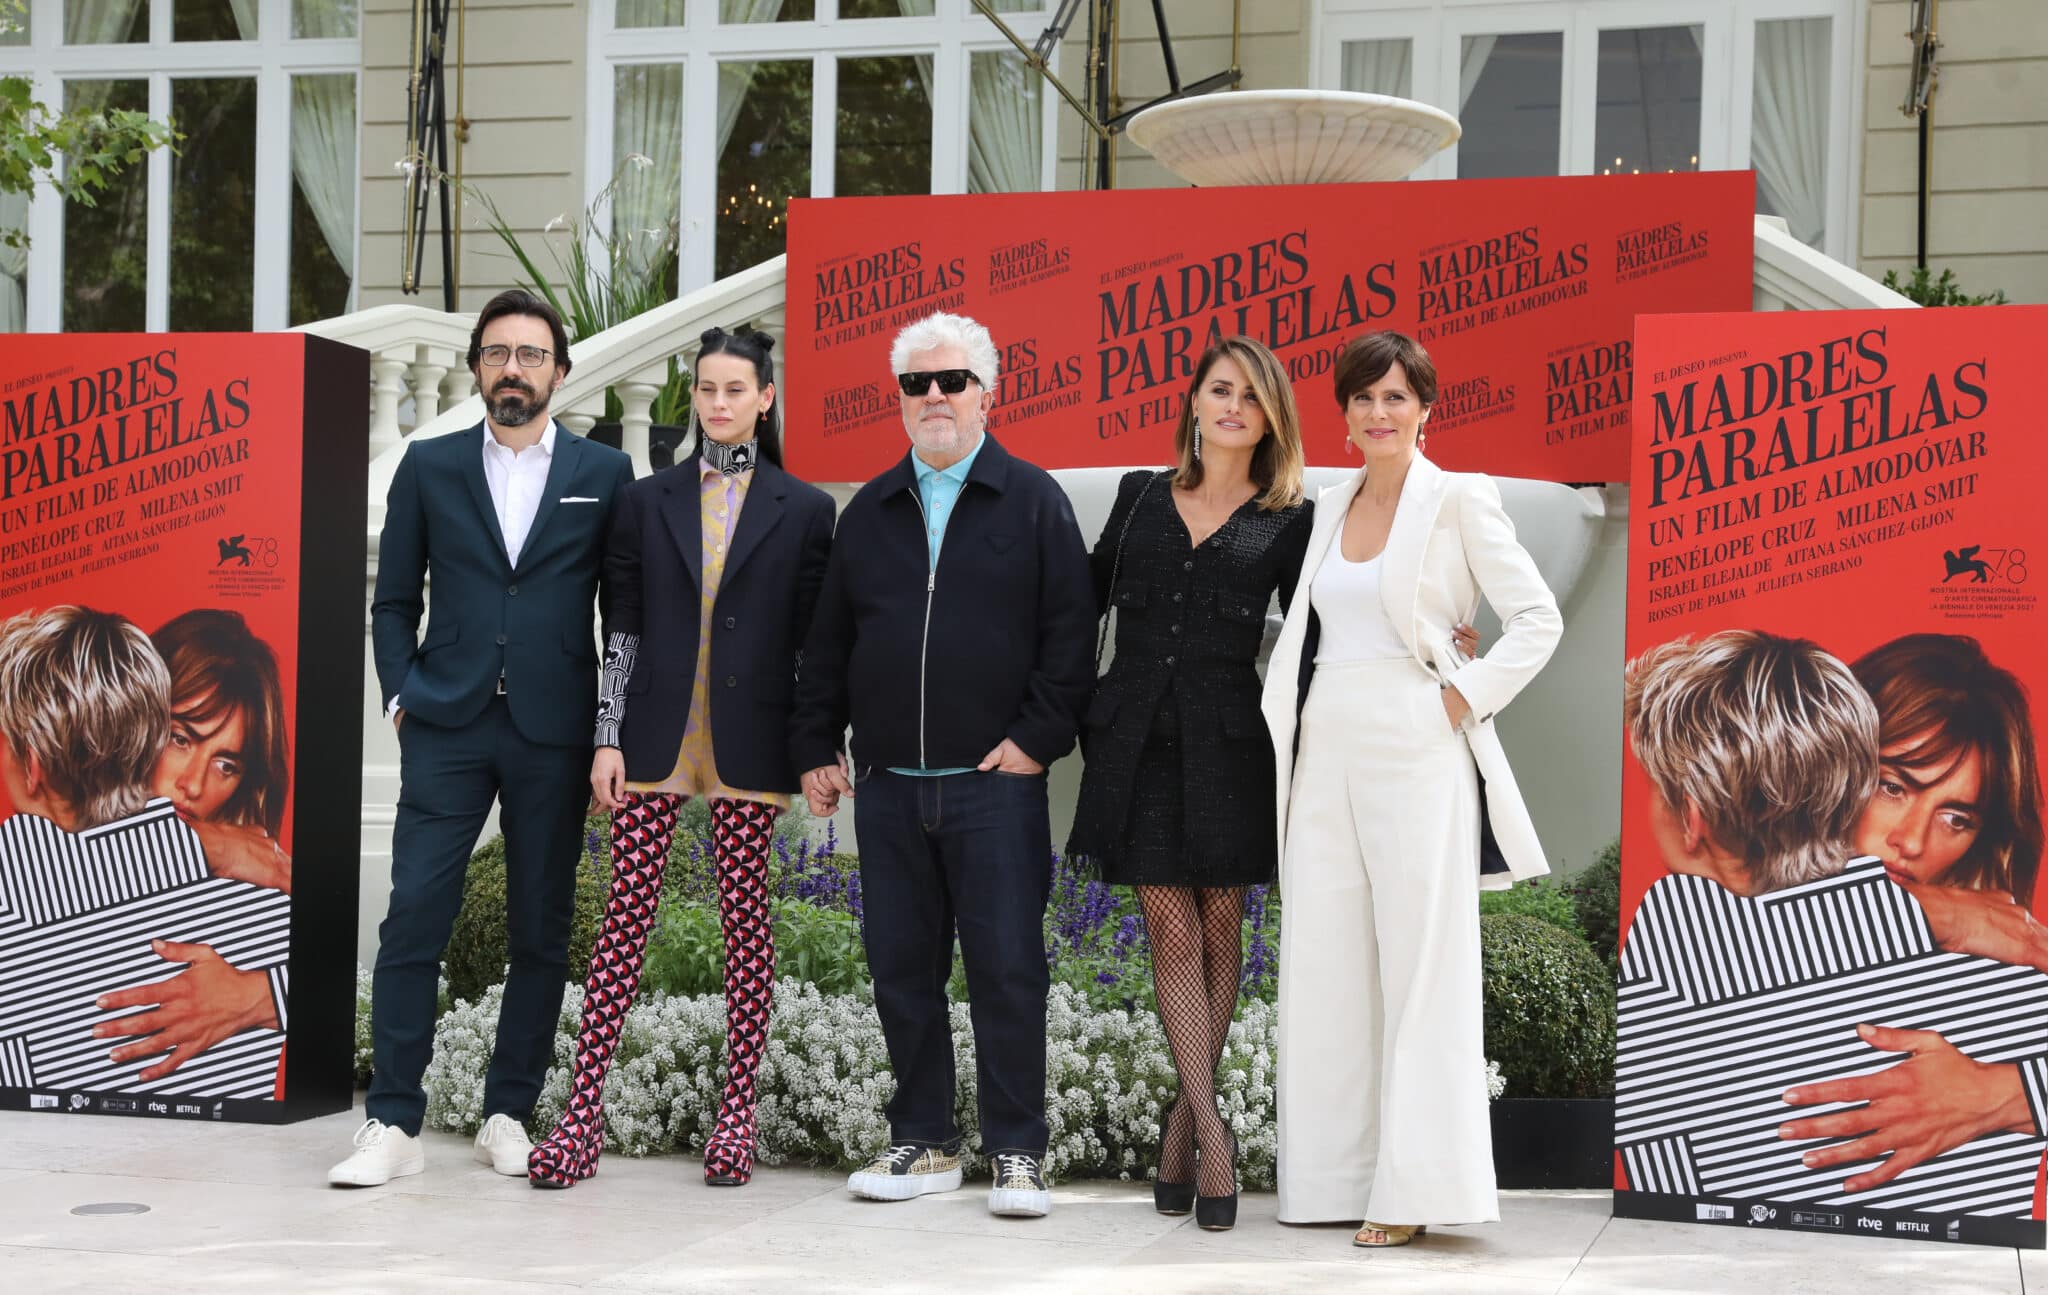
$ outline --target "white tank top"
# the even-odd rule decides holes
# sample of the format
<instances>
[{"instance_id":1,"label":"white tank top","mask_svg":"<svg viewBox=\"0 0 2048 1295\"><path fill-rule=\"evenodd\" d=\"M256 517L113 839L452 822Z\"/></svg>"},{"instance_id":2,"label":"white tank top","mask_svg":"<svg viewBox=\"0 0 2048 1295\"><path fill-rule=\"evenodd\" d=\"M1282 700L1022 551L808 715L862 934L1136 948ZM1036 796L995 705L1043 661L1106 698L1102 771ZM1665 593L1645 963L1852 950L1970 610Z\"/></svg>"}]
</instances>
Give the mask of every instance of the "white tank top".
<instances>
[{"instance_id":1,"label":"white tank top","mask_svg":"<svg viewBox=\"0 0 2048 1295\"><path fill-rule=\"evenodd\" d=\"M1380 595L1384 553L1359 564L1343 558L1340 539L1332 543L1311 584L1311 603L1322 624L1315 664L1397 659L1411 655L1387 614Z\"/></svg>"}]
</instances>

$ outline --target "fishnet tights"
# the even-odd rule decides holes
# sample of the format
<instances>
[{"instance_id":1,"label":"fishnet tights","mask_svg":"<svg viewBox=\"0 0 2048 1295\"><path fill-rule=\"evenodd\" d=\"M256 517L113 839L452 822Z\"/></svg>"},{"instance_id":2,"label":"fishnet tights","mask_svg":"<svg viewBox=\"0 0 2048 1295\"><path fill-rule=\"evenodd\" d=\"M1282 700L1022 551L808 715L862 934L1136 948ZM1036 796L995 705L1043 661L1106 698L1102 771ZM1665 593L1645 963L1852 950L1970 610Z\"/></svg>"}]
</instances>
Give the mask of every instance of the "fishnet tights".
<instances>
[{"instance_id":1,"label":"fishnet tights","mask_svg":"<svg viewBox=\"0 0 2048 1295\"><path fill-rule=\"evenodd\" d=\"M1241 973L1244 888L1135 887L1144 917L1151 951L1157 1004L1180 1082L1180 1091L1168 1118L1159 1178L1182 1184L1195 1177L1200 1195L1227 1196L1236 1190L1233 1140L1217 1109L1214 1076L1235 1011ZM1204 1150L1197 1163L1196 1144Z\"/></svg>"}]
</instances>

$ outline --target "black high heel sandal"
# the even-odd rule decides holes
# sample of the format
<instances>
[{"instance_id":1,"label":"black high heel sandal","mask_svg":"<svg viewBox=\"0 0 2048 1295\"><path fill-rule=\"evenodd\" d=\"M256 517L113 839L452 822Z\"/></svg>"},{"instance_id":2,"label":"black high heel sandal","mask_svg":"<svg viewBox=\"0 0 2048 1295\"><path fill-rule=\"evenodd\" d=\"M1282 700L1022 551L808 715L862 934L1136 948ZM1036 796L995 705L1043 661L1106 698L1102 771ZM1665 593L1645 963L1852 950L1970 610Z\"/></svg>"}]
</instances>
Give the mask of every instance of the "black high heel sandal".
<instances>
[{"instance_id":1,"label":"black high heel sandal","mask_svg":"<svg viewBox=\"0 0 2048 1295\"><path fill-rule=\"evenodd\" d=\"M1224 1196L1197 1195L1194 1211L1197 1225L1204 1230L1219 1231L1234 1228L1238 1202L1238 1192L1235 1188L1235 1163L1238 1151L1238 1141L1234 1133L1230 1133L1233 1180L1233 1191Z\"/></svg>"},{"instance_id":2,"label":"black high heel sandal","mask_svg":"<svg viewBox=\"0 0 2048 1295\"><path fill-rule=\"evenodd\" d=\"M1194 1208L1196 1193L1195 1182L1176 1182L1165 1179L1155 1171L1154 1188L1155 1210L1160 1214L1173 1216L1186 1215ZM1179 1104L1178 1098L1168 1110L1167 1119L1163 1120L1158 1151L1155 1156L1155 1166L1163 1166L1171 1115Z\"/></svg>"}]
</instances>

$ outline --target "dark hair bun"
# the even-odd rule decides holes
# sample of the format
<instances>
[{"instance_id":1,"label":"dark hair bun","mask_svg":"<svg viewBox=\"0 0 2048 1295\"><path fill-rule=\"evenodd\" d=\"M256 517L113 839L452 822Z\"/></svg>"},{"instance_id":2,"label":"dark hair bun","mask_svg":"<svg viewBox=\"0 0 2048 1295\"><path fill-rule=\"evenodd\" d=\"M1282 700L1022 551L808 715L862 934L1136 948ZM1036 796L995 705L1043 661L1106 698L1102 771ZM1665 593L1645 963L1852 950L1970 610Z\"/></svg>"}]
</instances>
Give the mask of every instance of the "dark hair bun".
<instances>
[{"instance_id":1,"label":"dark hair bun","mask_svg":"<svg viewBox=\"0 0 2048 1295\"><path fill-rule=\"evenodd\" d=\"M775 338L771 335L759 330L752 330L749 335L751 340L757 344L764 352L772 352L775 345Z\"/></svg>"},{"instance_id":2,"label":"dark hair bun","mask_svg":"<svg viewBox=\"0 0 2048 1295\"><path fill-rule=\"evenodd\" d=\"M721 327L715 325L700 334L700 345L708 347L727 336L725 330Z\"/></svg>"}]
</instances>

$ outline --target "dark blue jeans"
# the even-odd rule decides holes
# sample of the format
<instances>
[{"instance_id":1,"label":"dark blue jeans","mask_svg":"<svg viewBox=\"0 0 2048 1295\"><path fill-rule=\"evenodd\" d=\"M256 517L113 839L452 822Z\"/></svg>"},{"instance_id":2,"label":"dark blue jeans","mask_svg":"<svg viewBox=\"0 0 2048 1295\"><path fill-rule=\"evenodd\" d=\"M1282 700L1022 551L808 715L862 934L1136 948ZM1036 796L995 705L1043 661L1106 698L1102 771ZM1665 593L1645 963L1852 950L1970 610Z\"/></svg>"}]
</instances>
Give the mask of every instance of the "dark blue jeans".
<instances>
[{"instance_id":1,"label":"dark blue jeans","mask_svg":"<svg viewBox=\"0 0 2048 1295\"><path fill-rule=\"evenodd\" d=\"M437 727L408 715L400 728L401 784L393 835L391 904L381 927L372 990L373 1074L366 1114L416 1136L427 1104L422 1081L432 1050L439 968L462 898L468 860L494 800L501 801L500 822L506 845L506 924L509 970L483 1096L483 1115L507 1114L523 1124L529 1117L550 1063L566 981L566 964L591 753L589 746L561 747L532 743L518 733L503 698L493 700L476 720L459 728Z\"/></svg>"},{"instance_id":2,"label":"dark blue jeans","mask_svg":"<svg viewBox=\"0 0 2048 1295\"><path fill-rule=\"evenodd\" d=\"M955 1140L955 1065L946 996L956 930L966 973L975 1043L982 1151L1045 1154L1048 1136L1044 1110L1048 970L1042 925L1052 872L1046 776L972 772L922 778L862 769L854 802L861 863L866 945L879 1014L898 1088L888 1107L892 1142L942 1146Z\"/></svg>"}]
</instances>

